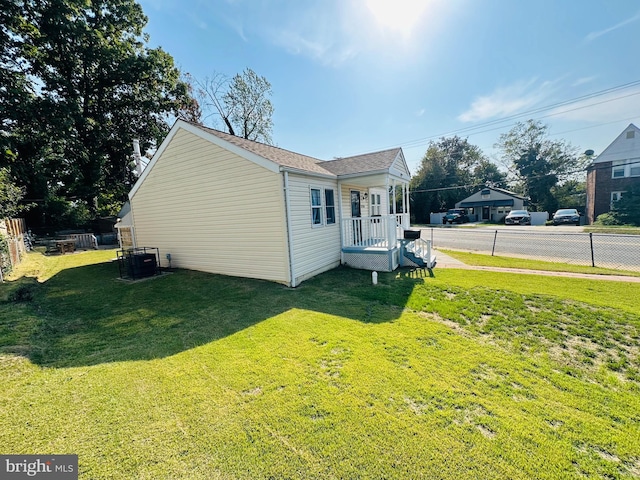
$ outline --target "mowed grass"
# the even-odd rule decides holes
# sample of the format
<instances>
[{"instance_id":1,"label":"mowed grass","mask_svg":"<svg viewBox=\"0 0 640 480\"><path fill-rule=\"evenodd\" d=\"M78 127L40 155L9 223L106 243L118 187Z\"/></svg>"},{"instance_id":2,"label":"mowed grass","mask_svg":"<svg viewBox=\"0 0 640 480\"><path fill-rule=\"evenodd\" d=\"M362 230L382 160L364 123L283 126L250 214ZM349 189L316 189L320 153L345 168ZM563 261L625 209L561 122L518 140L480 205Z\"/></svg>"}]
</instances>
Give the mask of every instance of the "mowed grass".
<instances>
[{"instance_id":1,"label":"mowed grass","mask_svg":"<svg viewBox=\"0 0 640 480\"><path fill-rule=\"evenodd\" d=\"M435 268L433 278L418 270L380 274L378 286L370 285L370 273L342 268L323 274L293 290L273 283L183 271L136 283L121 282L110 251L47 258L33 253L0 290L0 444L4 453L78 453L81 479L334 478L550 478L638 478L640 474L640 319L637 306L640 284Z\"/></svg>"},{"instance_id":2,"label":"mowed grass","mask_svg":"<svg viewBox=\"0 0 640 480\"><path fill-rule=\"evenodd\" d=\"M599 275L633 276L640 277L640 272L625 270L620 270L571 264L504 256L481 254L471 252L455 250L439 249L438 250L469 265L478 266L484 266L504 268L515 268L533 270L564 272Z\"/></svg>"}]
</instances>

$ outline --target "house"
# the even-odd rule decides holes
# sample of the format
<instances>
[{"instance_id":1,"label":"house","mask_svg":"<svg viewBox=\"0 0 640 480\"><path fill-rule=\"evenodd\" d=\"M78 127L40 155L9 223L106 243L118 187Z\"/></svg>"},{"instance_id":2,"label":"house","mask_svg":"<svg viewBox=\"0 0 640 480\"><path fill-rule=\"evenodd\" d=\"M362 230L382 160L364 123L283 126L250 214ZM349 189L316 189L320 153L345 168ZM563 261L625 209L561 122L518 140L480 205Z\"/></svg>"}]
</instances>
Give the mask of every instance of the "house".
<instances>
[{"instance_id":1,"label":"house","mask_svg":"<svg viewBox=\"0 0 640 480\"><path fill-rule=\"evenodd\" d=\"M464 208L468 209L469 217L478 221L500 221L512 210L517 210L526 209L529 204L528 198L522 196L504 189L488 186L486 186L479 191L455 204L455 208Z\"/></svg>"},{"instance_id":2,"label":"house","mask_svg":"<svg viewBox=\"0 0 640 480\"><path fill-rule=\"evenodd\" d=\"M401 149L397 148L353 157L324 161L269 145L244 139L178 119L129 194L134 246L159 248L161 265L183 268L227 275L270 280L294 287L304 280L342 264L370 270L391 271L401 264L420 264L424 257L431 260L430 252L425 256L423 241L403 242L404 232L409 226L408 186L410 175Z\"/></svg>"},{"instance_id":3,"label":"house","mask_svg":"<svg viewBox=\"0 0 640 480\"><path fill-rule=\"evenodd\" d=\"M593 223L599 215L610 211L614 202L618 200L630 186L640 184L640 129L631 123L602 153L587 166L586 205L586 220L588 224Z\"/></svg>"}]
</instances>

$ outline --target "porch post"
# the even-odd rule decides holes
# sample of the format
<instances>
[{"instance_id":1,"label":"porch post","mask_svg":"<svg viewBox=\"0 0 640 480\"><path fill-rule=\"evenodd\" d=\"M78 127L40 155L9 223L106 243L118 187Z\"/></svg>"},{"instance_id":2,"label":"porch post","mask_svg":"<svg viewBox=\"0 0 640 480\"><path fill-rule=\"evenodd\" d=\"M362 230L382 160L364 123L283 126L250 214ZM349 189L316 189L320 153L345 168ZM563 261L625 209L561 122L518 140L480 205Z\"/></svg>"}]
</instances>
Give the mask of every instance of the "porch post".
<instances>
[{"instance_id":1,"label":"porch post","mask_svg":"<svg viewBox=\"0 0 640 480\"><path fill-rule=\"evenodd\" d=\"M403 186L403 212L406 216L408 224L409 227L410 225L410 214L409 207L410 209L409 195L409 191L408 184L404 183Z\"/></svg>"},{"instance_id":2,"label":"porch post","mask_svg":"<svg viewBox=\"0 0 640 480\"><path fill-rule=\"evenodd\" d=\"M394 178L392 185L392 203L393 207L392 212L395 216L397 213L396 202L395 197L396 199L396 182Z\"/></svg>"}]
</instances>

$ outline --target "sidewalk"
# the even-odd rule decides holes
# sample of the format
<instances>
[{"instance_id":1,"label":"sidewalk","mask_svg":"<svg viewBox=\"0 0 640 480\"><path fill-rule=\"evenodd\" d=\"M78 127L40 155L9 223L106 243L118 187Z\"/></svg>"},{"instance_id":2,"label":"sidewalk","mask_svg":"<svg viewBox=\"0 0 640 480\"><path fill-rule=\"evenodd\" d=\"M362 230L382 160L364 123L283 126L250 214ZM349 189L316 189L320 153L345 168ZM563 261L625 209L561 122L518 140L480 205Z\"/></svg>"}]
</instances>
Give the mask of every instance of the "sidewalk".
<instances>
[{"instance_id":1,"label":"sidewalk","mask_svg":"<svg viewBox=\"0 0 640 480\"><path fill-rule=\"evenodd\" d=\"M493 267L483 266L476 266L468 265L435 249L432 251L436 255L437 261L436 268L448 268L489 271L533 275L541 275L561 277L588 279L602 281L613 281L635 283L640 283L640 277L625 276L619 275L585 274L581 273L548 271L512 268Z\"/></svg>"}]
</instances>

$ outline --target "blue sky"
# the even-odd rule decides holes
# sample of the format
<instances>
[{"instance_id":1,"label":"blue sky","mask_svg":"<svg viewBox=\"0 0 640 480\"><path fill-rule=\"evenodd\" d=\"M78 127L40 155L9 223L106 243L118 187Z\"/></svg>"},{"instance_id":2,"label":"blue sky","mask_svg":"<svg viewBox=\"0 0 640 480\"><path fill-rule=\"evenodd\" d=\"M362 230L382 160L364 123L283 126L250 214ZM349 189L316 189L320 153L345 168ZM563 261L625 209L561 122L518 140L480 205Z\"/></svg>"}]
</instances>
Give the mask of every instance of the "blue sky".
<instances>
[{"instance_id":1,"label":"blue sky","mask_svg":"<svg viewBox=\"0 0 640 480\"><path fill-rule=\"evenodd\" d=\"M634 0L175 0L142 0L151 47L160 46L172 55L180 69L200 79L218 73L232 76L248 67L271 82L275 109L273 137L275 145L324 160L401 146L412 173L416 172L430 140L456 133L479 146L492 160L496 158L495 142L519 120L538 119L549 125L550 138L565 140L578 148L601 152L630 122L640 126L640 2ZM577 101L573 100L634 82L638 84Z\"/></svg>"}]
</instances>

